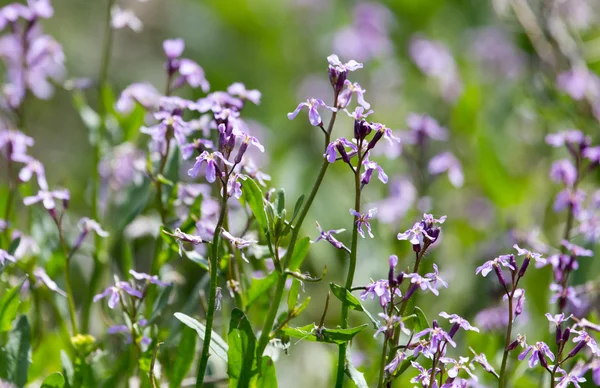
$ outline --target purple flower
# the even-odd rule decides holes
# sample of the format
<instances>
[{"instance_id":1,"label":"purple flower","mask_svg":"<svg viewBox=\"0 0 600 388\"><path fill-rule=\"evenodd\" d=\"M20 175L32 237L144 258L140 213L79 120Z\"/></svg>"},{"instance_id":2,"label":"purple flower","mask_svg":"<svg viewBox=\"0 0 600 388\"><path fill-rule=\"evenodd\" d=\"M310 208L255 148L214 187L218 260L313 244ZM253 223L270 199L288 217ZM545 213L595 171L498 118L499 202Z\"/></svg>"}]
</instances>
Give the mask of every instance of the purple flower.
<instances>
[{"instance_id":1,"label":"purple flower","mask_svg":"<svg viewBox=\"0 0 600 388\"><path fill-rule=\"evenodd\" d=\"M410 382L415 384L420 383L422 387L430 387L430 383L431 369L426 370L418 363L414 361L410 361L412 366L419 371L419 374L411 379ZM437 387L437 385L434 380L432 388ZM434 376L435 379L435 373Z\"/></svg>"},{"instance_id":2,"label":"purple flower","mask_svg":"<svg viewBox=\"0 0 600 388\"><path fill-rule=\"evenodd\" d=\"M502 255L494 259L487 261L481 266L476 269L476 275L481 273L484 278L494 269L494 267L498 268L501 266L508 268L514 271L517 269L510 263L510 260L513 255Z\"/></svg>"},{"instance_id":3,"label":"purple flower","mask_svg":"<svg viewBox=\"0 0 600 388\"><path fill-rule=\"evenodd\" d=\"M550 171L550 178L558 183L562 183L569 187L572 187L576 180L578 174L576 169L572 162L566 159L562 159L555 162L553 164Z\"/></svg>"},{"instance_id":4,"label":"purple flower","mask_svg":"<svg viewBox=\"0 0 600 388\"><path fill-rule=\"evenodd\" d=\"M582 100L586 95L588 88L591 83L591 76L588 70L584 68L580 68L578 69L574 69L560 73L557 77L556 83L558 88L562 90L575 100Z\"/></svg>"},{"instance_id":5,"label":"purple flower","mask_svg":"<svg viewBox=\"0 0 600 388\"><path fill-rule=\"evenodd\" d=\"M30 181L34 174L36 175L39 187L43 189L47 189L48 187L47 181L45 175L45 171L44 167L40 161L28 156L24 159L20 159L17 161L24 161L26 164L20 171L18 176L21 181L26 182Z\"/></svg>"},{"instance_id":6,"label":"purple flower","mask_svg":"<svg viewBox=\"0 0 600 388\"><path fill-rule=\"evenodd\" d=\"M333 54L329 56L328 55L327 59L329 63L329 68L333 69L339 73L358 70L358 69L363 68L363 64L359 63L354 60L351 60L346 63L342 63L339 58L336 54Z\"/></svg>"},{"instance_id":7,"label":"purple flower","mask_svg":"<svg viewBox=\"0 0 600 388\"><path fill-rule=\"evenodd\" d=\"M202 154L197 157L194 166L188 170L188 175L194 179L199 173L201 167L205 162L207 165L205 174L208 182L212 183L216 180L217 174L221 175L221 171L217 164L217 159L220 159L224 164L230 166L234 165L226 159L220 152L216 151L212 153L206 152L208 151L203 151Z\"/></svg>"},{"instance_id":8,"label":"purple flower","mask_svg":"<svg viewBox=\"0 0 600 388\"><path fill-rule=\"evenodd\" d=\"M518 359L522 361L531 353L529 357L529 367L532 368L536 366L540 362L542 366L547 367L548 365L546 358L549 358L552 362L556 358L548 346L548 345L543 342L537 342L535 346L531 345L527 346L523 352L519 354Z\"/></svg>"},{"instance_id":9,"label":"purple flower","mask_svg":"<svg viewBox=\"0 0 600 388\"><path fill-rule=\"evenodd\" d=\"M160 287L165 287L170 285L170 283L163 282L159 280L158 276L154 275L150 275L145 273L140 273L133 270L128 271L135 279L140 280L144 280L148 282L149 283L155 284Z\"/></svg>"},{"instance_id":10,"label":"purple flower","mask_svg":"<svg viewBox=\"0 0 600 388\"><path fill-rule=\"evenodd\" d=\"M384 369L385 373L389 375L393 374L398 368L401 362L403 362L406 358L407 357L406 353L398 352L397 352L395 356L390 363L385 366Z\"/></svg>"},{"instance_id":11,"label":"purple flower","mask_svg":"<svg viewBox=\"0 0 600 388\"><path fill-rule=\"evenodd\" d=\"M361 184L369 184L372 174L376 171L379 179L382 183L386 184L388 181L388 177L383 170L381 166L379 166L375 161L370 161L367 156L363 161L363 166L365 170L364 171L361 176Z\"/></svg>"},{"instance_id":12,"label":"purple flower","mask_svg":"<svg viewBox=\"0 0 600 388\"><path fill-rule=\"evenodd\" d=\"M103 292L94 296L93 301L95 303L104 298L109 297L108 305L110 309L114 309L121 299L121 290L132 296L142 300L143 294L138 290L132 287L129 282L122 281L118 281L115 286L110 286Z\"/></svg>"},{"instance_id":13,"label":"purple flower","mask_svg":"<svg viewBox=\"0 0 600 388\"><path fill-rule=\"evenodd\" d=\"M433 157L428 164L428 170L433 176L444 172L448 172L448 177L452 185L458 188L462 187L464 181L464 177L461 164L453 154L449 152L444 152Z\"/></svg>"},{"instance_id":14,"label":"purple flower","mask_svg":"<svg viewBox=\"0 0 600 388\"><path fill-rule=\"evenodd\" d=\"M34 139L17 130L10 130L2 129L0 132L0 149L4 151L8 160L21 161L27 160L30 158L27 154L27 148L34 146Z\"/></svg>"},{"instance_id":15,"label":"purple flower","mask_svg":"<svg viewBox=\"0 0 600 388\"><path fill-rule=\"evenodd\" d=\"M578 336L574 338L573 337L573 342L579 345L579 344L583 344L588 347L589 347L592 353L596 356L600 356L600 350L596 341L585 331L573 331L573 332L578 334Z\"/></svg>"},{"instance_id":16,"label":"purple flower","mask_svg":"<svg viewBox=\"0 0 600 388\"><path fill-rule=\"evenodd\" d=\"M449 320L449 322L455 325L457 325L457 329L461 328L465 330L469 330L477 332L479 332L478 328L473 326L465 319L455 314L450 315L445 312L442 312L438 315ZM452 329L450 333L452 333Z\"/></svg>"},{"instance_id":17,"label":"purple flower","mask_svg":"<svg viewBox=\"0 0 600 388\"><path fill-rule=\"evenodd\" d=\"M346 108L352 100L352 96L356 93L358 104L365 109L370 109L370 104L364 100L364 94L367 90L362 89L358 83L354 83L346 79L343 84L347 87L340 94L338 98L338 107L342 108Z\"/></svg>"},{"instance_id":18,"label":"purple flower","mask_svg":"<svg viewBox=\"0 0 600 388\"><path fill-rule=\"evenodd\" d=\"M397 240L409 240L410 243L414 245L418 245L422 244L423 240L423 236L425 232L423 222L416 222L412 228L404 232L397 235Z\"/></svg>"},{"instance_id":19,"label":"purple flower","mask_svg":"<svg viewBox=\"0 0 600 388\"><path fill-rule=\"evenodd\" d=\"M240 178L244 180L246 179L245 177L237 173L232 173L234 174L231 174L227 183L227 195L238 199L242 197L241 182L238 181Z\"/></svg>"},{"instance_id":20,"label":"purple flower","mask_svg":"<svg viewBox=\"0 0 600 388\"><path fill-rule=\"evenodd\" d=\"M376 144L381 138L381 137L385 138L389 142L391 146L394 146L394 143L400 143L400 139L393 135L392 130L388 128L383 124L379 123L371 123L370 125L375 134L368 144L367 149L369 150L374 148Z\"/></svg>"},{"instance_id":21,"label":"purple flower","mask_svg":"<svg viewBox=\"0 0 600 388\"><path fill-rule=\"evenodd\" d=\"M424 291L428 290L432 293L437 296L439 295L439 291L437 289L437 281L435 287L432 279L427 277L423 277L416 273L405 274L405 278L410 278L412 286L408 289L404 297L405 299L409 299L418 287L419 288ZM432 275L431 273L427 275Z\"/></svg>"},{"instance_id":22,"label":"purple flower","mask_svg":"<svg viewBox=\"0 0 600 388\"><path fill-rule=\"evenodd\" d=\"M555 324L557 327L567 320L573 317L573 315L572 314L566 317L564 313L557 314L553 316L552 314L548 313L544 314L550 322Z\"/></svg>"},{"instance_id":23,"label":"purple flower","mask_svg":"<svg viewBox=\"0 0 600 388\"><path fill-rule=\"evenodd\" d=\"M470 349L474 355L471 361L471 365L472 367L474 363L476 363L482 366L485 371L492 374L497 377L498 377L498 375L493 367L488 361L486 355L483 353L477 354L471 347Z\"/></svg>"},{"instance_id":24,"label":"purple flower","mask_svg":"<svg viewBox=\"0 0 600 388\"><path fill-rule=\"evenodd\" d=\"M111 9L111 27L114 29L120 29L128 27L135 32L140 32L143 27L142 23L138 17L134 14L132 10L126 9L128 10L121 9L118 5L114 5Z\"/></svg>"},{"instance_id":25,"label":"purple flower","mask_svg":"<svg viewBox=\"0 0 600 388\"><path fill-rule=\"evenodd\" d=\"M434 262L433 267L434 271L433 273L429 273L424 276L425 279L429 279L429 284L431 289L433 289L437 290L438 288L438 283L445 288L448 288L448 283L442 279L439 275L439 272L438 267Z\"/></svg>"},{"instance_id":26,"label":"purple flower","mask_svg":"<svg viewBox=\"0 0 600 388\"><path fill-rule=\"evenodd\" d=\"M224 229L222 227L222 235L233 244L236 248L241 249L248 247L253 244L255 244L259 242L255 240L243 240L245 239L235 237L228 232Z\"/></svg>"},{"instance_id":27,"label":"purple flower","mask_svg":"<svg viewBox=\"0 0 600 388\"><path fill-rule=\"evenodd\" d=\"M522 256L525 255L527 260L528 259L534 259L538 264L542 265L546 264L547 260L546 259L542 257L542 254L530 251L526 249L522 248L520 248L517 244L513 244L513 248L517 250L518 254L518 256Z\"/></svg>"},{"instance_id":28,"label":"purple flower","mask_svg":"<svg viewBox=\"0 0 600 388\"><path fill-rule=\"evenodd\" d=\"M256 90L247 90L244 84L240 83L234 83L227 88L227 92L231 95L236 96L243 100L248 100L252 102L256 105L260 105L261 95L260 91Z\"/></svg>"},{"instance_id":29,"label":"purple flower","mask_svg":"<svg viewBox=\"0 0 600 388\"><path fill-rule=\"evenodd\" d=\"M573 305L573 306L577 307L581 306L582 301L578 298L576 290L572 287L569 286L564 289L560 284L552 283L549 287L553 293L551 296L550 303L553 304L560 300L565 301L570 301Z\"/></svg>"},{"instance_id":30,"label":"purple flower","mask_svg":"<svg viewBox=\"0 0 600 388\"><path fill-rule=\"evenodd\" d=\"M570 187L559 192L556 197L554 203L553 208L555 212L559 212L565 209L570 206L573 207L573 211L576 215L580 213L581 204L582 204L586 197L586 193L582 190L578 189L573 191Z\"/></svg>"},{"instance_id":31,"label":"purple flower","mask_svg":"<svg viewBox=\"0 0 600 388\"><path fill-rule=\"evenodd\" d=\"M561 243L571 254L572 255L578 257L593 257L594 254L593 251L586 249L570 242L566 240L562 240Z\"/></svg>"},{"instance_id":32,"label":"purple flower","mask_svg":"<svg viewBox=\"0 0 600 388\"><path fill-rule=\"evenodd\" d=\"M16 262L16 261L15 257L10 254L6 251L2 249L0 249L0 263L3 267L4 266L6 265L6 261L10 261L14 263Z\"/></svg>"},{"instance_id":33,"label":"purple flower","mask_svg":"<svg viewBox=\"0 0 600 388\"><path fill-rule=\"evenodd\" d=\"M98 236L105 238L109 236L109 233L103 230L99 223L87 217L82 217L84 218L81 218L78 224L82 232L89 233L87 232L91 231L95 232Z\"/></svg>"},{"instance_id":34,"label":"purple flower","mask_svg":"<svg viewBox=\"0 0 600 388\"><path fill-rule=\"evenodd\" d=\"M55 292L64 297L68 297L67 296L66 292L59 288L57 284L49 277L44 269L40 267L36 267L33 272L33 274L37 280L38 283L42 283L49 289L54 292Z\"/></svg>"},{"instance_id":35,"label":"purple flower","mask_svg":"<svg viewBox=\"0 0 600 388\"><path fill-rule=\"evenodd\" d=\"M333 235L341 233L345 231L345 229L341 229L324 231L318 222L315 223L320 233L319 237L315 240L310 243L315 243L321 240L325 240L338 249L343 249L345 248L344 244L337 240Z\"/></svg>"},{"instance_id":36,"label":"purple flower","mask_svg":"<svg viewBox=\"0 0 600 388\"><path fill-rule=\"evenodd\" d=\"M182 255L183 247L184 242L190 243L194 245L198 245L202 243L206 243L207 242L200 237L189 234L183 232L178 228L173 232L175 233L170 233L164 230L163 229L163 233L173 237L178 241L179 248L179 252L180 256ZM205 210L202 210L203 215Z\"/></svg>"},{"instance_id":37,"label":"purple flower","mask_svg":"<svg viewBox=\"0 0 600 388\"><path fill-rule=\"evenodd\" d=\"M34 196L29 196L24 198L23 201L26 206L29 206L38 202L42 201L45 208L49 210L52 210L56 207L55 200L59 200L63 201L63 204L68 202L70 199L70 195L68 190L57 190L51 191L42 189Z\"/></svg>"},{"instance_id":38,"label":"purple flower","mask_svg":"<svg viewBox=\"0 0 600 388\"><path fill-rule=\"evenodd\" d=\"M317 109L320 106L322 106L336 113L337 109L326 105L322 100L313 98L299 104L294 112L288 113L288 119L293 120L298 114L303 107L307 107L309 111L309 120L312 126L317 126L322 125L322 120L320 115Z\"/></svg>"},{"instance_id":39,"label":"purple flower","mask_svg":"<svg viewBox=\"0 0 600 388\"><path fill-rule=\"evenodd\" d=\"M163 41L163 49L168 59L174 59L179 58L182 54L184 50L185 46L185 41L181 38L174 39L170 39Z\"/></svg>"},{"instance_id":40,"label":"purple flower","mask_svg":"<svg viewBox=\"0 0 600 388\"><path fill-rule=\"evenodd\" d=\"M580 145L586 143L586 138L583 133L579 130L573 129L563 131L556 133L548 134L545 139L546 143L554 147L561 147L565 145L569 146Z\"/></svg>"},{"instance_id":41,"label":"purple flower","mask_svg":"<svg viewBox=\"0 0 600 388\"><path fill-rule=\"evenodd\" d=\"M470 358L466 357L459 357L458 361L454 359L447 357L441 357L440 360L444 365L452 364L455 365L451 368L447 368L448 377L453 379L457 377L460 370L464 370L471 378L473 380L476 382L478 381L477 377L473 374L470 366L468 363Z\"/></svg>"},{"instance_id":42,"label":"purple flower","mask_svg":"<svg viewBox=\"0 0 600 388\"><path fill-rule=\"evenodd\" d=\"M414 335L412 339L416 340L427 335L430 335L430 346L429 344L430 351L434 353L437 352L438 346L445 342L449 343L452 347L456 347L456 344L448 333L446 332L434 321L431 327L424 330Z\"/></svg>"},{"instance_id":43,"label":"purple flower","mask_svg":"<svg viewBox=\"0 0 600 388\"><path fill-rule=\"evenodd\" d=\"M344 162L349 163L350 159L350 155L347 153L346 148L350 148L351 154L356 152L358 149L356 145L350 141L345 138L338 138L327 146L325 154L323 156L327 159L329 163L334 163L337 159L338 153Z\"/></svg>"},{"instance_id":44,"label":"purple flower","mask_svg":"<svg viewBox=\"0 0 600 388\"><path fill-rule=\"evenodd\" d=\"M410 130L409 134L404 140L410 144L419 144L428 138L435 140L444 141L448 139L448 132L446 128L440 126L438 122L433 118L427 115L421 115L412 113L407 116L406 121Z\"/></svg>"},{"instance_id":45,"label":"purple flower","mask_svg":"<svg viewBox=\"0 0 600 388\"><path fill-rule=\"evenodd\" d=\"M134 83L127 87L121 94L116 104L116 110L121 113L128 113L132 111L135 106L135 103L138 103L148 110L155 109L158 107L161 95L154 86L145 82L143 83Z\"/></svg>"},{"instance_id":46,"label":"purple flower","mask_svg":"<svg viewBox=\"0 0 600 388\"><path fill-rule=\"evenodd\" d=\"M562 377L559 377L554 380L558 382L558 383L555 388L566 388L571 384L577 388L581 388L582 387L578 384L586 381L586 379L576 374L574 374L568 373L570 374L566 374ZM599 383L595 380L594 380L597 385Z\"/></svg>"},{"instance_id":47,"label":"purple flower","mask_svg":"<svg viewBox=\"0 0 600 388\"><path fill-rule=\"evenodd\" d=\"M366 300L370 296L373 300L376 295L379 299L380 306L385 307L393 300L393 296L390 288L389 281L385 279L381 279L370 284L366 286L364 291L360 295L361 300ZM394 290L394 296L402 297L401 291L397 287Z\"/></svg>"},{"instance_id":48,"label":"purple flower","mask_svg":"<svg viewBox=\"0 0 600 388\"><path fill-rule=\"evenodd\" d=\"M176 85L180 85L181 83L186 82L192 87L195 88L200 87L203 92L206 93L210 90L210 85L206 79L204 70L195 62L191 60L185 58L180 60L179 65L178 71L181 76L180 80L176 81Z\"/></svg>"},{"instance_id":49,"label":"purple flower","mask_svg":"<svg viewBox=\"0 0 600 388\"><path fill-rule=\"evenodd\" d=\"M354 119L356 121L362 121L371 114L375 112L372 110L365 111L365 108L361 106L357 106L352 113L345 109L344 110L349 117Z\"/></svg>"},{"instance_id":50,"label":"purple flower","mask_svg":"<svg viewBox=\"0 0 600 388\"><path fill-rule=\"evenodd\" d=\"M356 223L358 227L358 232L361 236L361 237L365 238L365 234L363 228L366 227L368 233L371 238L375 237L374 236L371 231L371 226L369 220L374 217L377 212L377 208L372 208L367 211L367 213L362 214L353 209L349 209L351 215L356 216Z\"/></svg>"},{"instance_id":51,"label":"purple flower","mask_svg":"<svg viewBox=\"0 0 600 388\"><path fill-rule=\"evenodd\" d=\"M379 317L384 321L384 324L380 326L374 335L375 338L379 333L383 333L389 338L393 336L394 332L394 328L399 325L401 330L406 334L410 334L410 331L405 328L401 317L393 315L391 317L384 313L378 313Z\"/></svg>"}]
</instances>

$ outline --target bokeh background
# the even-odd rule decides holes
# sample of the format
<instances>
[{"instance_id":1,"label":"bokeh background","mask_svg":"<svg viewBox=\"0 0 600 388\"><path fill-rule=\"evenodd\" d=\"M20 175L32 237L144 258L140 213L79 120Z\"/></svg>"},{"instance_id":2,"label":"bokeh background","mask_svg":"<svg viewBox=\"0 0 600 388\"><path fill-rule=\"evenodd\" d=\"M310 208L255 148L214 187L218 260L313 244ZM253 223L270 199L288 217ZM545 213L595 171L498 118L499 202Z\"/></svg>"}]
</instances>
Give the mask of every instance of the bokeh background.
<instances>
[{"instance_id":1,"label":"bokeh background","mask_svg":"<svg viewBox=\"0 0 600 388\"><path fill-rule=\"evenodd\" d=\"M290 202L309 191L322 159L322 133L307 122L304 112L292 122L285 115L310 96L332 103L325 58L332 53L364 63L364 68L350 75L362 85L374 112L373 119L386 124L399 135L408 130L406 119L410 112L430 115L449 131L448 141L432 141L424 151L408 144L376 157L391 179L387 186L375 180L363 191L364 204L379 204L380 218L373 223L375 239L361 239L355 286L386 276L389 254L398 254L402 268L412 266L413 256L408 243L396 241L396 234L409 228L426 210L437 216L448 215L441 237L424 261L428 269L435 262L450 287L438 296L420 295L419 304L431 320L441 311L460 314L474 323L480 310L502 304L496 281L475 276L475 267L497 255L511 252L513 243L538 240L550 246L550 254L559 246L566 214L553 212L552 203L560 187L547 177L551 162L567 154L544 143L546 134L574 127L597 139L599 126L585 103L574 101L556 87L556 75L539 60L509 0L392 0L376 2L321 0L118 0L122 8L131 8L144 24L140 34L127 29L116 31L109 73L110 84L116 95L132 82L149 81L160 89L164 83L162 40L181 36L186 42L185 56L198 62L206 72L212 90L222 90L237 81L262 92L262 102L243 111L266 148L262 169L272 176L271 187L284 187ZM51 101L31 101L25 112L25 131L37 140L32 152L45 164L50 185L68 187L72 194L71 207L76 214L89 215L90 179L93 160L88 133L72 103L71 92L59 89ZM44 22L45 29L63 45L69 78L97 78L102 47L106 0L54 0L55 16ZM597 2L584 0L540 1L528 2L541 21L563 20L591 70L600 71L600 19ZM338 350L332 345L293 341L287 355L281 354L276 365L281 387L330 387ZM352 177L345 165L333 165L304 226L304 234L317 238L316 219L325 229L351 228ZM327 264L328 272L325 282L305 285L305 294L313 299L306 313L294 322L299 326L320 320L329 282L344 283L347 258L326 244L314 244L305 268L316 275ZM549 337L544 313L550 310L548 286L552 277L550 269L530 270L524 285L527 290L526 313L516 329L535 341ZM500 366L502 331L493 330L459 336L453 356L468 355L467 342L478 352L485 352L493 365ZM465 184L455 188L446 175L432 176L418 159L419 154L426 160L443 151L451 151L461 163ZM372 382L376 374L379 343L367 329L353 343L353 360ZM427 54L442 75L436 78L423 73L411 56L411 42L418 38L436 40L448 49ZM33 373L44 373L60 362L50 344L47 352L38 352ZM600 264L593 259L584 261L572 280L577 284L597 277ZM538 387L541 371L525 373L523 365L517 369L519 387ZM148 268L152 250L140 244L134 255L139 268ZM342 114L333 136L352 136L352 121ZM339 320L340 303L333 299L326 321L333 327ZM180 281L190 291L203 272L198 271ZM182 91L180 95L194 100L203 96L200 91ZM598 176L590 176L583 185L591 190L597 185ZM85 287L86 260L82 258L80 287ZM365 323L365 317L352 313L352 323ZM119 253L111 252L111 262L118 269ZM90 106L96 106L95 93L89 92ZM187 269L182 258L172 266ZM378 312L377 303L368 302L371 311ZM260 327L261 317L253 316L255 327ZM349 231L340 238L349 245ZM226 330L225 317L216 326ZM558 68L569 69L567 61Z\"/></svg>"}]
</instances>

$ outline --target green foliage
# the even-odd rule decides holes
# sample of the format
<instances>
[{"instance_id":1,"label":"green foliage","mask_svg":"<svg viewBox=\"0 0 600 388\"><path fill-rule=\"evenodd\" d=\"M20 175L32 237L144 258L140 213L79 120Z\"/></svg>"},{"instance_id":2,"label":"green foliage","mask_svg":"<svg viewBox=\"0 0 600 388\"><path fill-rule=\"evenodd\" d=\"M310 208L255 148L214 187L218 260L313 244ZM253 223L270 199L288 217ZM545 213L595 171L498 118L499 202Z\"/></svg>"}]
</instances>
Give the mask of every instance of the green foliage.
<instances>
[{"instance_id":1,"label":"green foliage","mask_svg":"<svg viewBox=\"0 0 600 388\"><path fill-rule=\"evenodd\" d=\"M350 309L362 312L370 319L375 329L379 328L380 324L378 320L367 310L363 306L361 302L345 288L334 283L330 283L330 288L332 292L342 303L346 303Z\"/></svg>"},{"instance_id":2,"label":"green foliage","mask_svg":"<svg viewBox=\"0 0 600 388\"><path fill-rule=\"evenodd\" d=\"M180 387L181 383L188 372L195 358L196 344L196 338L197 334L190 328L184 328L181 333L181 337L174 361L170 371L170 376L169 387L173 388Z\"/></svg>"},{"instance_id":3,"label":"green foliage","mask_svg":"<svg viewBox=\"0 0 600 388\"><path fill-rule=\"evenodd\" d=\"M228 345L217 333L213 332L211 337L211 341L210 348L213 353L223 360L227 362L228 358L227 354L228 352ZM206 327L195 319L190 317L185 314L179 312L174 314L177 319L190 328L196 331L198 337L202 340L204 340L205 333Z\"/></svg>"},{"instance_id":4,"label":"green foliage","mask_svg":"<svg viewBox=\"0 0 600 388\"><path fill-rule=\"evenodd\" d=\"M0 348L0 378L14 384L18 387L22 387L28 382L28 371L31 360L31 355L30 342L31 336L29 323L27 317L23 315L18 320L14 328L10 333L6 345Z\"/></svg>"},{"instance_id":5,"label":"green foliage","mask_svg":"<svg viewBox=\"0 0 600 388\"><path fill-rule=\"evenodd\" d=\"M330 329L322 327L320 328L313 324L311 324L297 328L285 327L281 330L282 333L291 337L298 338L302 340L314 342L323 342L341 344L350 341L357 334L366 328L369 325L365 324L356 327L345 329Z\"/></svg>"},{"instance_id":6,"label":"green foliage","mask_svg":"<svg viewBox=\"0 0 600 388\"><path fill-rule=\"evenodd\" d=\"M229 387L245 387L249 385L254 363L256 340L251 325L246 316L240 309L234 309L231 314L229 330L227 338L229 347L228 352L228 367L227 371L229 378Z\"/></svg>"},{"instance_id":7,"label":"green foliage","mask_svg":"<svg viewBox=\"0 0 600 388\"><path fill-rule=\"evenodd\" d=\"M12 329L12 323L16 316L18 311L21 300L19 295L20 291L25 279L23 279L18 285L12 288L8 289L0 299L0 333L8 331Z\"/></svg>"},{"instance_id":8,"label":"green foliage","mask_svg":"<svg viewBox=\"0 0 600 388\"><path fill-rule=\"evenodd\" d=\"M61 373L57 372L55 372L50 375L44 379L41 388L61 388L65 387L66 382L64 377Z\"/></svg>"}]
</instances>

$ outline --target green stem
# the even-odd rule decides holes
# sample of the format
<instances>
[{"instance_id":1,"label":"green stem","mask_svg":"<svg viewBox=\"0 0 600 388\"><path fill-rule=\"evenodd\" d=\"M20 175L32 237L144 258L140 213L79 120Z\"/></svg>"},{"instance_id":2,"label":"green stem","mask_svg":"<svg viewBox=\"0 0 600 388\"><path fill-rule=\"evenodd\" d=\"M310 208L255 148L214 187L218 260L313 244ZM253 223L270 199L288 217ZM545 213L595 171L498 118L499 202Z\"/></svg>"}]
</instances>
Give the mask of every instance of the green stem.
<instances>
[{"instance_id":1,"label":"green stem","mask_svg":"<svg viewBox=\"0 0 600 388\"><path fill-rule=\"evenodd\" d=\"M211 249L210 266L210 286L207 310L206 315L205 335L197 372L196 388L203 387L205 374L209 356L209 352L213 328L214 315L216 303L216 293L218 280L217 273L219 261L219 248L221 229L225 219L227 211L227 202L228 196L225 188L223 184L223 192L220 215L215 228ZM229 180L227 175L225 181Z\"/></svg>"},{"instance_id":2,"label":"green stem","mask_svg":"<svg viewBox=\"0 0 600 388\"><path fill-rule=\"evenodd\" d=\"M498 388L504 388L506 385L506 373L507 363L509 352L508 348L511 342L512 331L513 321L513 298L515 287L512 292L508 296L508 304L509 316L506 335L505 345L503 357L501 367L499 378L499 383Z\"/></svg>"},{"instance_id":3,"label":"green stem","mask_svg":"<svg viewBox=\"0 0 600 388\"><path fill-rule=\"evenodd\" d=\"M58 229L59 237L65 260L65 290L66 290L69 308L70 320L71 318L72 332L73 336L78 334L76 315L75 304L73 295L71 287L70 274L70 256L64 237L62 229L61 221L55 220Z\"/></svg>"},{"instance_id":4,"label":"green stem","mask_svg":"<svg viewBox=\"0 0 600 388\"><path fill-rule=\"evenodd\" d=\"M349 291L351 290L356 268L358 241L358 224L359 216L355 216L354 219L352 236L349 268L348 271L345 284L345 288ZM359 214L361 210L361 169L363 156L359 152L357 166L354 170L355 198L354 210ZM336 387L340 388L343 387L344 381L345 362L346 360L347 342L339 345L337 374L336 383ZM348 327L348 314L349 306L345 300L342 304L342 314L341 328L344 329ZM359 144L359 149L360 151L360 142Z\"/></svg>"}]
</instances>

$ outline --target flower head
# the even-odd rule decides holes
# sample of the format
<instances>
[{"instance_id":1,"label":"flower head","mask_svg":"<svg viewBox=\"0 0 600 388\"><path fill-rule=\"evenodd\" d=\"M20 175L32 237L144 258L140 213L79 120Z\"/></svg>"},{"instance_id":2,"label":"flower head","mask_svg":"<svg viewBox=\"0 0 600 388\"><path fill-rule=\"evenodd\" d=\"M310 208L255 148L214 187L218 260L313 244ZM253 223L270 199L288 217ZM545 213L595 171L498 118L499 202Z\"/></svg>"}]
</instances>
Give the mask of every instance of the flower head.
<instances>
[{"instance_id":1,"label":"flower head","mask_svg":"<svg viewBox=\"0 0 600 388\"><path fill-rule=\"evenodd\" d=\"M234 165L226 159L221 153L217 151L210 153L207 151L203 151L196 159L194 166L188 170L188 175L194 178L199 174L201 166L205 163L207 164L205 174L207 181L211 183L216 180L217 175L221 176L221 171L216 161L220 159L223 164L230 166Z\"/></svg>"},{"instance_id":2,"label":"flower head","mask_svg":"<svg viewBox=\"0 0 600 388\"><path fill-rule=\"evenodd\" d=\"M46 209L51 210L55 208L56 204L55 200L59 200L63 201L63 204L67 203L70 199L70 194L68 190L55 190L51 191L43 189L38 191L37 195L33 196L25 197L23 200L24 204L27 206L37 203L41 201Z\"/></svg>"},{"instance_id":3,"label":"flower head","mask_svg":"<svg viewBox=\"0 0 600 388\"><path fill-rule=\"evenodd\" d=\"M16 261L15 257L7 252L6 250L0 249L0 265L4 266L6 265L6 261L9 261L15 263Z\"/></svg>"},{"instance_id":4,"label":"flower head","mask_svg":"<svg viewBox=\"0 0 600 388\"><path fill-rule=\"evenodd\" d=\"M234 83L227 88L227 91L230 95L238 97L243 100L248 100L252 102L256 105L260 105L261 92L257 90L247 90L244 84L240 83Z\"/></svg>"},{"instance_id":5,"label":"flower head","mask_svg":"<svg viewBox=\"0 0 600 388\"><path fill-rule=\"evenodd\" d=\"M374 217L377 212L377 208L373 208L362 214L353 209L349 209L351 215L356 216L356 221L355 221L358 226L358 232L361 236L361 237L365 238L365 234L363 228L364 226L367 230L367 232L372 239L374 236L371 231L371 226L369 220Z\"/></svg>"},{"instance_id":6,"label":"flower head","mask_svg":"<svg viewBox=\"0 0 600 388\"><path fill-rule=\"evenodd\" d=\"M309 112L309 120L312 126L317 126L322 125L322 119L317 109L317 108L321 106L326 108L332 111L332 112L336 112L338 110L336 108L330 107L323 102L323 100L313 98L309 99L305 102L300 103L294 111L288 114L288 119L293 120L298 114L303 107L308 108Z\"/></svg>"},{"instance_id":7,"label":"flower head","mask_svg":"<svg viewBox=\"0 0 600 388\"><path fill-rule=\"evenodd\" d=\"M453 154L449 152L444 152L435 156L429 161L428 168L429 172L434 175L440 174L444 172L448 172L448 177L452 185L458 188L462 187L464 181L464 177L461 164Z\"/></svg>"},{"instance_id":8,"label":"flower head","mask_svg":"<svg viewBox=\"0 0 600 388\"><path fill-rule=\"evenodd\" d=\"M373 161L369 161L368 157L363 160L364 171L361 176L361 184L369 184L373 172L377 172L378 178L382 183L387 184L388 180L388 176L384 172L383 168Z\"/></svg>"},{"instance_id":9,"label":"flower head","mask_svg":"<svg viewBox=\"0 0 600 388\"><path fill-rule=\"evenodd\" d=\"M318 222L315 223L320 233L319 237L315 240L310 243L315 243L321 240L325 240L338 249L343 249L345 248L344 244L337 240L333 235L341 233L345 231L345 229L330 230L326 231L322 229L322 228Z\"/></svg>"},{"instance_id":10,"label":"flower head","mask_svg":"<svg viewBox=\"0 0 600 388\"><path fill-rule=\"evenodd\" d=\"M519 360L523 360L531 353L529 357L529 367L532 368L536 366L540 362L542 366L547 367L548 365L546 358L551 359L549 360L554 361L555 357L548 345L543 342L537 342L535 346L531 345L527 346L525 349L518 357Z\"/></svg>"},{"instance_id":11,"label":"flower head","mask_svg":"<svg viewBox=\"0 0 600 388\"><path fill-rule=\"evenodd\" d=\"M104 298L109 297L108 306L113 310L120 301L122 296L121 292L123 291L131 296L141 299L143 298L143 294L138 290L132 287L130 283L123 281L118 281L116 285L108 287L105 291L101 293L94 296L93 301L95 303Z\"/></svg>"},{"instance_id":12,"label":"flower head","mask_svg":"<svg viewBox=\"0 0 600 388\"><path fill-rule=\"evenodd\" d=\"M155 275L151 275L144 273L140 273L133 270L128 271L135 279L139 280L143 280L149 283L154 284L161 287L165 287L170 285L170 283L163 282Z\"/></svg>"},{"instance_id":13,"label":"flower head","mask_svg":"<svg viewBox=\"0 0 600 388\"><path fill-rule=\"evenodd\" d=\"M508 268L514 271L516 268L510 263L512 255L502 255L492 260L487 261L481 266L476 269L476 275L481 273L484 278L494 269L494 267L499 268L500 266Z\"/></svg>"}]
</instances>

